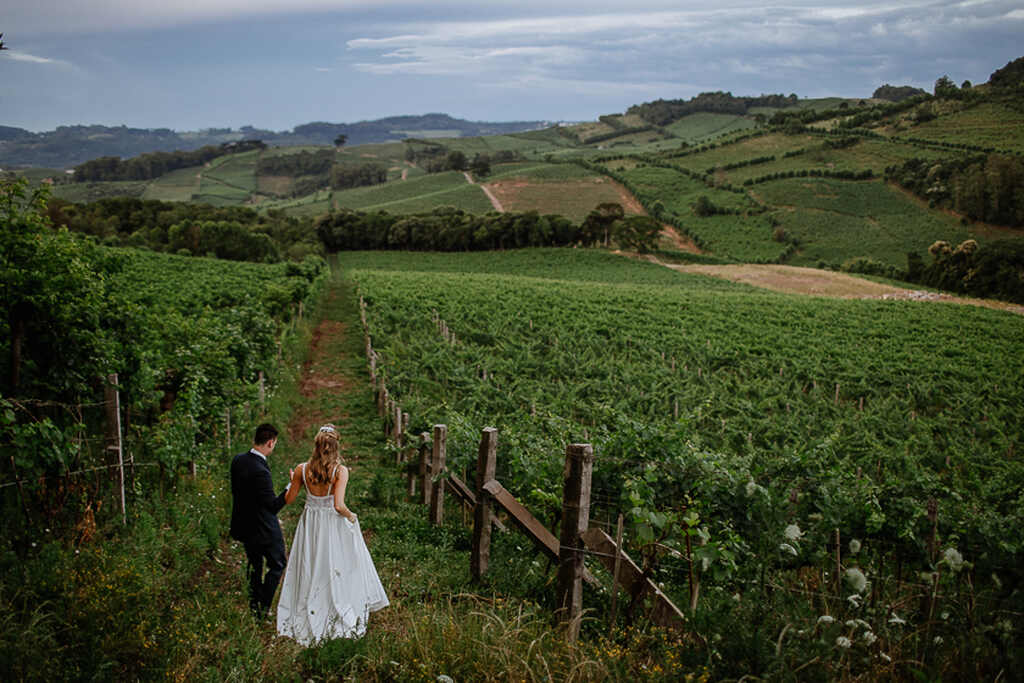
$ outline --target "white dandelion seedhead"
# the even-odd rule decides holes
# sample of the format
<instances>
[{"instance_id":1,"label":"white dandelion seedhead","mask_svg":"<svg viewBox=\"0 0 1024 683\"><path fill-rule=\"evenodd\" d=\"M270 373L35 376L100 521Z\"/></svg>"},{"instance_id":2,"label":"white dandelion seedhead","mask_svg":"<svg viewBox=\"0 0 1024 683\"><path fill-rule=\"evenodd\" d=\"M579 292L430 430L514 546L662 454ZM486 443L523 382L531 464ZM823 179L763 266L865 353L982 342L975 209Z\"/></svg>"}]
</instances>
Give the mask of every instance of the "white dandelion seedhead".
<instances>
[{"instance_id":1,"label":"white dandelion seedhead","mask_svg":"<svg viewBox=\"0 0 1024 683\"><path fill-rule=\"evenodd\" d=\"M859 568L850 568L846 570L845 578L847 582L853 589L859 593L863 593L867 586L867 579L864 573Z\"/></svg>"},{"instance_id":2,"label":"white dandelion seedhead","mask_svg":"<svg viewBox=\"0 0 1024 683\"><path fill-rule=\"evenodd\" d=\"M789 541L797 541L803 536L803 532L802 532L797 524L791 524L785 527L784 533L784 537Z\"/></svg>"},{"instance_id":3,"label":"white dandelion seedhead","mask_svg":"<svg viewBox=\"0 0 1024 683\"><path fill-rule=\"evenodd\" d=\"M785 553L791 554L794 557L798 555L798 551L793 546L788 543L783 543L779 545L779 550Z\"/></svg>"},{"instance_id":4,"label":"white dandelion seedhead","mask_svg":"<svg viewBox=\"0 0 1024 683\"><path fill-rule=\"evenodd\" d=\"M823 615L818 617L817 624L823 624L828 625L834 623L835 619L829 615Z\"/></svg>"},{"instance_id":5,"label":"white dandelion seedhead","mask_svg":"<svg viewBox=\"0 0 1024 683\"><path fill-rule=\"evenodd\" d=\"M838 636L835 642L838 647L845 649L849 649L852 645L852 641L848 637L844 636Z\"/></svg>"},{"instance_id":6,"label":"white dandelion seedhead","mask_svg":"<svg viewBox=\"0 0 1024 683\"><path fill-rule=\"evenodd\" d=\"M964 560L960 552L956 548L950 547L945 550L943 554L943 562L949 566L952 571L957 572L963 568Z\"/></svg>"},{"instance_id":7,"label":"white dandelion seedhead","mask_svg":"<svg viewBox=\"0 0 1024 683\"><path fill-rule=\"evenodd\" d=\"M859 553L862 546L861 542L857 539L851 539L849 543L849 549L850 553L855 555Z\"/></svg>"}]
</instances>

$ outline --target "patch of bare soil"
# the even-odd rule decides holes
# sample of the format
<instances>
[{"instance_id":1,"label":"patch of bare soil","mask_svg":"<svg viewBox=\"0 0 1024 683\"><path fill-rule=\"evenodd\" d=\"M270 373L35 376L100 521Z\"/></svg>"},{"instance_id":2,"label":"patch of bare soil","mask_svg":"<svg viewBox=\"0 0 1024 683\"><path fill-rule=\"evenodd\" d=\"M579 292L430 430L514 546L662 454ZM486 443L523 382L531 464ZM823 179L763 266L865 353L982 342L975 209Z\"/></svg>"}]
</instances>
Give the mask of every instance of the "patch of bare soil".
<instances>
[{"instance_id":1,"label":"patch of bare soil","mask_svg":"<svg viewBox=\"0 0 1024 683\"><path fill-rule=\"evenodd\" d=\"M626 213L642 215L647 215L647 212L636 198L627 188L616 182L610 181L612 185L620 195L621 201Z\"/></svg>"},{"instance_id":2,"label":"patch of bare soil","mask_svg":"<svg viewBox=\"0 0 1024 683\"><path fill-rule=\"evenodd\" d=\"M332 364L326 349L337 347L337 342L347 334L347 326L339 321L323 320L313 333L309 358L302 367L299 388L300 394L305 398L310 399L322 392L329 391L333 392L346 391L351 387L349 381L337 372L331 370ZM301 440L315 428L339 417L325 415L316 406L316 401L307 401L303 410L296 412L287 427L289 439L293 444Z\"/></svg>"},{"instance_id":3,"label":"patch of bare soil","mask_svg":"<svg viewBox=\"0 0 1024 683\"><path fill-rule=\"evenodd\" d=\"M674 247L682 251L697 254L703 253L697 245L688 237L684 237L677 232L674 227L668 224L662 224L662 235L671 241Z\"/></svg>"},{"instance_id":4,"label":"patch of bare soil","mask_svg":"<svg viewBox=\"0 0 1024 683\"><path fill-rule=\"evenodd\" d=\"M737 265L677 265L660 263L670 268L683 272L699 273L784 293L851 299L870 299L926 301L980 306L1024 315L1024 306L1003 302L959 297L949 294L907 289L875 282L843 273L794 266L741 264Z\"/></svg>"}]
</instances>

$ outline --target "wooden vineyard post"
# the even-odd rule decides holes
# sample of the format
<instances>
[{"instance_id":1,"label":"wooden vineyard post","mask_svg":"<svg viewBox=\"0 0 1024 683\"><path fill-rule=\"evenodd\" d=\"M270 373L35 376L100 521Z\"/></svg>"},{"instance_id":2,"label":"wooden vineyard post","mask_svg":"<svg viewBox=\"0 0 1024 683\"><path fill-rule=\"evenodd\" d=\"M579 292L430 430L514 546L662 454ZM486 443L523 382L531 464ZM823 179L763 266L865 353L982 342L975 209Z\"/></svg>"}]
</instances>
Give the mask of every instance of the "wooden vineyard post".
<instances>
[{"instance_id":1,"label":"wooden vineyard post","mask_svg":"<svg viewBox=\"0 0 1024 683\"><path fill-rule=\"evenodd\" d=\"M434 425L431 464L431 484L432 490L430 504L430 518L433 525L440 526L443 522L445 484L441 476L445 469L447 426L442 424Z\"/></svg>"},{"instance_id":2,"label":"wooden vineyard post","mask_svg":"<svg viewBox=\"0 0 1024 683\"><path fill-rule=\"evenodd\" d=\"M558 602L561 621L567 625L567 638L572 643L578 638L582 611L582 587L585 557L580 536L589 526L589 516L591 481L593 466L593 450L591 444L570 444L566 450L566 462L563 495L563 510L560 540L558 577Z\"/></svg>"},{"instance_id":3,"label":"wooden vineyard post","mask_svg":"<svg viewBox=\"0 0 1024 683\"><path fill-rule=\"evenodd\" d=\"M116 372L107 376L108 383L104 386L107 431L107 442L106 449L109 454L116 454L116 459L108 458L117 471L117 479L119 483L120 503L123 524L126 524L126 508L125 481L121 427L119 392L117 388L118 376Z\"/></svg>"},{"instance_id":4,"label":"wooden vineyard post","mask_svg":"<svg viewBox=\"0 0 1024 683\"><path fill-rule=\"evenodd\" d=\"M409 444L409 413L401 413L401 439L399 442L401 449L398 453L398 462L401 463L406 462L409 458L409 451L406 446Z\"/></svg>"},{"instance_id":5,"label":"wooden vineyard post","mask_svg":"<svg viewBox=\"0 0 1024 683\"><path fill-rule=\"evenodd\" d=\"M426 445L431 435L423 431L420 435L419 458L418 478L420 479L421 491L421 503L429 506L431 491L429 484L428 449Z\"/></svg>"},{"instance_id":6,"label":"wooden vineyard post","mask_svg":"<svg viewBox=\"0 0 1024 683\"><path fill-rule=\"evenodd\" d=\"M621 549L622 547L623 525L624 521L622 512L618 514L617 526L615 542L615 555L612 575L612 579L610 617L610 635L614 634L617 612L617 606L618 586L622 553Z\"/></svg>"},{"instance_id":7,"label":"wooden vineyard post","mask_svg":"<svg viewBox=\"0 0 1024 683\"><path fill-rule=\"evenodd\" d=\"M497 428L487 427L482 430L478 453L476 476L476 504L474 508L474 524L471 557L471 579L478 582L487 571L489 562L492 525L492 506L490 497L484 487L489 482L494 479L496 468Z\"/></svg>"},{"instance_id":8,"label":"wooden vineyard post","mask_svg":"<svg viewBox=\"0 0 1024 683\"><path fill-rule=\"evenodd\" d=\"M258 371L258 394L260 411L261 415L265 412L265 378L263 370Z\"/></svg>"},{"instance_id":9,"label":"wooden vineyard post","mask_svg":"<svg viewBox=\"0 0 1024 683\"><path fill-rule=\"evenodd\" d=\"M402 432L402 411L400 406L396 400L392 407L392 418L393 422L392 429L393 429L392 436L396 446L401 444Z\"/></svg>"}]
</instances>

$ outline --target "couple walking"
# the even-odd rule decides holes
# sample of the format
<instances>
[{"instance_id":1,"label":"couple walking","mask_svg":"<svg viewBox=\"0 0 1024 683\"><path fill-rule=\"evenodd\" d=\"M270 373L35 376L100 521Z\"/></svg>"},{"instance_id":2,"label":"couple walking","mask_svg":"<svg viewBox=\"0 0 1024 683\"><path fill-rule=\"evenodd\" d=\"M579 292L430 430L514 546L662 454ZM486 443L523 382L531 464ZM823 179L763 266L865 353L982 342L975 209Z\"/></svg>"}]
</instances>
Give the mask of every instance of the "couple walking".
<instances>
[{"instance_id":1,"label":"couple walking","mask_svg":"<svg viewBox=\"0 0 1024 683\"><path fill-rule=\"evenodd\" d=\"M349 471L341 462L338 433L332 424L321 427L316 435L311 458L290 471L290 482L283 492L275 496L267 458L276 447L278 432L272 425L262 424L256 430L252 450L235 456L231 463L232 513L230 535L243 543L247 557L250 607L260 617L267 615L283 572L284 579L276 617L278 634L293 638L304 645L332 638L362 636L365 631L369 613L386 607L389 603L363 538L356 515L344 504ZM283 506L294 501L303 487L307 493L305 507L295 532L290 557L286 557L281 527L276 515Z\"/></svg>"}]
</instances>

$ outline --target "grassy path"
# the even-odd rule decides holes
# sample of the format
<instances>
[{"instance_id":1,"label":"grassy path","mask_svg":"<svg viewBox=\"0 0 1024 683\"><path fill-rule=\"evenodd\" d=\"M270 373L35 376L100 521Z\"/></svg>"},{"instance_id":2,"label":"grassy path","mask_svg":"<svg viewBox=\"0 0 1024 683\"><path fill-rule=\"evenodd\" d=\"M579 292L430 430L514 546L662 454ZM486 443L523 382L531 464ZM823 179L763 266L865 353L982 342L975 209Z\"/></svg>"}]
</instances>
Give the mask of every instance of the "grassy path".
<instances>
[{"instance_id":1,"label":"grassy path","mask_svg":"<svg viewBox=\"0 0 1024 683\"><path fill-rule=\"evenodd\" d=\"M471 534L456 506L449 502L445 527L430 526L424 506L405 501L404 482L386 449L365 367L357 307L343 279L336 273L311 339L310 352L294 386L281 389L292 416L270 461L276 487L283 485L289 468L308 458L316 428L331 421L340 429L346 460L352 472L347 503L359 516L372 555L392 606L372 615L367 635L359 640L335 640L307 649L286 638L278 637L272 622L258 623L247 613L244 584L244 554L239 543L224 541L195 580L194 591L176 602L176 636L182 640L168 674L176 680L281 680L436 681L442 673L456 680L616 680L648 659L643 655L604 661L595 646L569 647L552 621L553 571L518 534L497 534L492 545L491 571L484 585L471 585L469 573ZM305 499L303 494L279 515L289 545Z\"/></svg>"}]
</instances>

